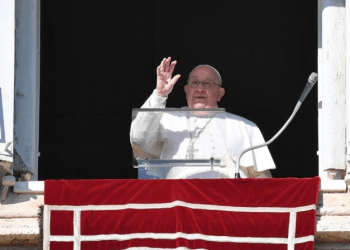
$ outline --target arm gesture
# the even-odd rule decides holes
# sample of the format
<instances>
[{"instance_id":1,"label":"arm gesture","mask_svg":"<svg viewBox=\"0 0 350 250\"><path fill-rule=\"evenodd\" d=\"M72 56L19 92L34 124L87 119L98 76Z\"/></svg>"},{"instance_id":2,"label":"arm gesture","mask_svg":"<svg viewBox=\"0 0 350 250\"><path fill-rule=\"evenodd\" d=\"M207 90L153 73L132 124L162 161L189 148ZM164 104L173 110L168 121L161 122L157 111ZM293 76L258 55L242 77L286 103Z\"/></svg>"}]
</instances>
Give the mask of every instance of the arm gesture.
<instances>
[{"instance_id":1,"label":"arm gesture","mask_svg":"<svg viewBox=\"0 0 350 250\"><path fill-rule=\"evenodd\" d=\"M165 57L157 68L157 80L156 93L158 96L165 97L172 91L173 87L180 77L180 75L179 74L173 77L172 76L175 66L177 62L175 61L171 62L170 64L171 58L172 57L168 57L166 60Z\"/></svg>"}]
</instances>

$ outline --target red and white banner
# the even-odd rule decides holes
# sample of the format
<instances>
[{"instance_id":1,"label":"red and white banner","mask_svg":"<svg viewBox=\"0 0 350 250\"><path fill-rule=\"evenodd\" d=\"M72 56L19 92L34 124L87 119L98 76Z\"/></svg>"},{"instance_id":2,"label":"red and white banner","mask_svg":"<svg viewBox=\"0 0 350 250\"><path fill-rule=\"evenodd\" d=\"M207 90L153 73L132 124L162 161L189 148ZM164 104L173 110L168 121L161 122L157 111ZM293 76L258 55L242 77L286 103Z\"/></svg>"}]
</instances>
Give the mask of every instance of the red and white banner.
<instances>
[{"instance_id":1,"label":"red and white banner","mask_svg":"<svg viewBox=\"0 0 350 250\"><path fill-rule=\"evenodd\" d=\"M44 249L58 250L65 249L69 250L102 249L114 250L121 249L133 250L148 249L189 249L193 250L206 249L279 249L290 250L313 249L316 220L316 206L320 179L317 177L300 179L293 178L277 179L214 179L170 180L45 180L44 237Z\"/></svg>"}]
</instances>

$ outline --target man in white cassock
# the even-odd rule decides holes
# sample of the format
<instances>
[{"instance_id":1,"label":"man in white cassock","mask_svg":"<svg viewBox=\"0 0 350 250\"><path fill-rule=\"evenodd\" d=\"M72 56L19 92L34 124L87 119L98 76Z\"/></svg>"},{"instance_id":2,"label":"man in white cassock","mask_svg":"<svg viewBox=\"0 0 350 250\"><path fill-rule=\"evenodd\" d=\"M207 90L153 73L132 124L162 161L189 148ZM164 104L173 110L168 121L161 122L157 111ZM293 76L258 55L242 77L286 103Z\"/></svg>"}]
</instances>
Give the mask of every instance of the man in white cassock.
<instances>
[{"instance_id":1,"label":"man in white cassock","mask_svg":"<svg viewBox=\"0 0 350 250\"><path fill-rule=\"evenodd\" d=\"M214 170L220 172L220 177L234 178L235 170L235 163L240 152L246 148L264 143L264 139L258 127L252 122L242 117L230 113L226 113L225 135L219 133L221 125L212 117L180 116L150 112L139 112L131 125L130 138L134 151L135 157L153 159L190 159L217 158L225 159L226 167ZM199 65L189 73L188 83L184 88L189 108L202 109L209 109L218 108L217 103L221 100L225 93L219 71L208 65ZM169 58L163 60L157 68L157 86L151 95L141 108L165 108L167 99L180 75L172 76L176 63ZM271 177L269 169L275 169L275 165L267 147L263 147L245 153L240 161L240 173L243 178L250 177L266 178ZM188 167L181 166L161 169L150 168L147 173L157 175L162 178L172 179L193 178L210 178L211 170L206 167Z\"/></svg>"}]
</instances>

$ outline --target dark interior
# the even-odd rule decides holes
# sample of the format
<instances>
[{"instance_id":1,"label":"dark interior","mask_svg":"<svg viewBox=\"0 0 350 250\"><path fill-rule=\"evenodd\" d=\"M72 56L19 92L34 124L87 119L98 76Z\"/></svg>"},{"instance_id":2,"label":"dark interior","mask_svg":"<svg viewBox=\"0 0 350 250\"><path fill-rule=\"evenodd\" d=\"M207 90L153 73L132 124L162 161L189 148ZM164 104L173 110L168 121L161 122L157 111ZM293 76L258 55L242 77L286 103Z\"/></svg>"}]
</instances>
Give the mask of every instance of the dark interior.
<instances>
[{"instance_id":1,"label":"dark interior","mask_svg":"<svg viewBox=\"0 0 350 250\"><path fill-rule=\"evenodd\" d=\"M187 106L183 88L190 71L199 64L210 64L220 72L226 93L219 105L229 112L245 117L258 125L267 141L286 123L293 110L310 74L317 71L317 1L303 1L299 0L283 1L278 0L264 1L228 1L198 0L158 1L154 0L134 1L73 1L63 0L59 1L41 1L41 75L39 180L50 179L74 179L137 178L137 170L132 168L132 152L129 137L132 108L140 108L156 86L156 68L164 57L170 56L178 62L174 73L183 75L168 98L167 107ZM318 175L317 138L317 86L311 92L289 127L269 148L277 167L271 174L275 177L308 177Z\"/></svg>"}]
</instances>

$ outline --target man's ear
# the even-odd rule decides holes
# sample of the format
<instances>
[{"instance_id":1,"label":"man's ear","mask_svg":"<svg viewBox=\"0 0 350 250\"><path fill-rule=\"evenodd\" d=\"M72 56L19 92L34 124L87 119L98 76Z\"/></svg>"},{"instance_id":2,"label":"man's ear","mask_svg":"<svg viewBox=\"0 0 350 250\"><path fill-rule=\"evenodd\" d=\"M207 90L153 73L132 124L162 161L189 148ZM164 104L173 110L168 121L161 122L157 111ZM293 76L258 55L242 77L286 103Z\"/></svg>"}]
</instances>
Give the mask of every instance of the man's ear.
<instances>
[{"instance_id":1,"label":"man's ear","mask_svg":"<svg viewBox=\"0 0 350 250\"><path fill-rule=\"evenodd\" d=\"M220 101L224 95L225 93L225 89L221 87L220 87L217 93L217 101Z\"/></svg>"},{"instance_id":2,"label":"man's ear","mask_svg":"<svg viewBox=\"0 0 350 250\"><path fill-rule=\"evenodd\" d=\"M184 88L184 90L186 94L186 99L187 97L188 85L185 85Z\"/></svg>"}]
</instances>

